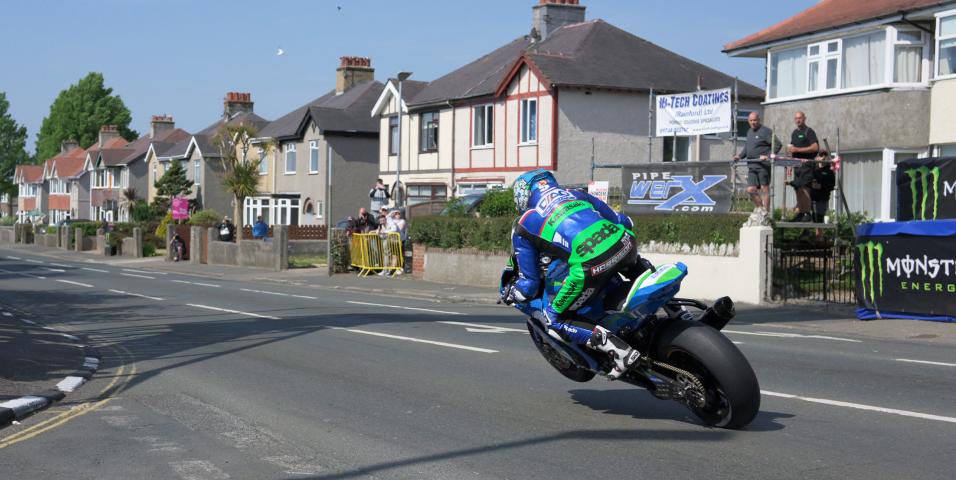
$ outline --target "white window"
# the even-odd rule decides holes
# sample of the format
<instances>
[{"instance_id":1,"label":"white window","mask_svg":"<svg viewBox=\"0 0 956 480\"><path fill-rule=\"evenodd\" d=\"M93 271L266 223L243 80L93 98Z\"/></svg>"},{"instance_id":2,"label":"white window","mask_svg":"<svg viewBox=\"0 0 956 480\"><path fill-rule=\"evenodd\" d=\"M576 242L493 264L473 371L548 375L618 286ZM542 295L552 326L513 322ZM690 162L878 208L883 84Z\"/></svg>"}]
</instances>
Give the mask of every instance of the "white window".
<instances>
[{"instance_id":1,"label":"white window","mask_svg":"<svg viewBox=\"0 0 956 480\"><path fill-rule=\"evenodd\" d=\"M262 216L263 220L266 224L271 224L270 218L271 220L270 197L247 197L244 202L244 221L243 225L250 225L254 224L259 216Z\"/></svg>"},{"instance_id":2,"label":"white window","mask_svg":"<svg viewBox=\"0 0 956 480\"><path fill-rule=\"evenodd\" d=\"M109 175L107 169L98 169L94 171L93 178L93 188L108 188L108 177Z\"/></svg>"},{"instance_id":3,"label":"white window","mask_svg":"<svg viewBox=\"0 0 956 480\"><path fill-rule=\"evenodd\" d=\"M493 145L494 115L494 106L490 104L473 107L473 147L487 147Z\"/></svg>"},{"instance_id":4,"label":"white window","mask_svg":"<svg viewBox=\"0 0 956 480\"><path fill-rule=\"evenodd\" d=\"M158 167L156 163L153 163L152 168L152 173L153 183L157 182L158 180Z\"/></svg>"},{"instance_id":5,"label":"white window","mask_svg":"<svg viewBox=\"0 0 956 480\"><path fill-rule=\"evenodd\" d=\"M317 174L319 170L319 147L317 141L309 141L310 153L310 174Z\"/></svg>"},{"instance_id":6,"label":"white window","mask_svg":"<svg viewBox=\"0 0 956 480\"><path fill-rule=\"evenodd\" d=\"M194 177L193 181L198 185L201 181L201 172L202 168L201 165L201 161L197 159L198 160L194 160Z\"/></svg>"},{"instance_id":7,"label":"white window","mask_svg":"<svg viewBox=\"0 0 956 480\"><path fill-rule=\"evenodd\" d=\"M438 138L439 128L439 124L440 112L427 112L421 114L419 118L420 124L420 128L419 149L421 153L426 153L438 151L439 136Z\"/></svg>"},{"instance_id":8,"label":"white window","mask_svg":"<svg viewBox=\"0 0 956 480\"><path fill-rule=\"evenodd\" d=\"M268 159L264 148L259 148L258 150L260 162L259 165L259 174L264 175L268 174Z\"/></svg>"},{"instance_id":9,"label":"white window","mask_svg":"<svg viewBox=\"0 0 956 480\"><path fill-rule=\"evenodd\" d=\"M924 55L925 43L923 33L917 30L897 29L892 30L895 35L893 55L894 60L893 83L920 83L922 79L922 59Z\"/></svg>"},{"instance_id":10,"label":"white window","mask_svg":"<svg viewBox=\"0 0 956 480\"><path fill-rule=\"evenodd\" d=\"M293 143L287 143L284 148L286 161L285 162L285 174L294 174L296 171L296 145Z\"/></svg>"},{"instance_id":11,"label":"white window","mask_svg":"<svg viewBox=\"0 0 956 480\"><path fill-rule=\"evenodd\" d=\"M769 92L770 98L785 98L804 94L806 90L806 77L807 49L802 47L772 53L770 61L770 87Z\"/></svg>"},{"instance_id":12,"label":"white window","mask_svg":"<svg viewBox=\"0 0 956 480\"><path fill-rule=\"evenodd\" d=\"M504 187L502 183L459 183L457 186L457 196L463 196L475 194L481 194L491 190L501 189Z\"/></svg>"},{"instance_id":13,"label":"white window","mask_svg":"<svg viewBox=\"0 0 956 480\"><path fill-rule=\"evenodd\" d=\"M521 125L520 127L521 143L536 143L537 139L538 119L537 112L537 107L538 103L537 99L525 99L521 101Z\"/></svg>"},{"instance_id":14,"label":"white window","mask_svg":"<svg viewBox=\"0 0 956 480\"><path fill-rule=\"evenodd\" d=\"M885 49L886 31L881 30L870 34L853 37L843 40L843 88L850 88L862 87L886 83L885 68L886 53Z\"/></svg>"},{"instance_id":15,"label":"white window","mask_svg":"<svg viewBox=\"0 0 956 480\"><path fill-rule=\"evenodd\" d=\"M280 225L299 225L299 198L279 198L274 200L274 212L275 224Z\"/></svg>"},{"instance_id":16,"label":"white window","mask_svg":"<svg viewBox=\"0 0 956 480\"><path fill-rule=\"evenodd\" d=\"M945 77L956 75L956 12L948 12L938 18L936 45L937 59L937 68L936 77Z\"/></svg>"},{"instance_id":17,"label":"white window","mask_svg":"<svg viewBox=\"0 0 956 480\"><path fill-rule=\"evenodd\" d=\"M389 155L398 155L399 133L399 118L396 114L396 116L389 117L389 140L388 149Z\"/></svg>"},{"instance_id":18,"label":"white window","mask_svg":"<svg viewBox=\"0 0 956 480\"><path fill-rule=\"evenodd\" d=\"M807 49L807 91L812 92L823 90L831 90L839 88L841 61L840 39L809 45Z\"/></svg>"},{"instance_id":19,"label":"white window","mask_svg":"<svg viewBox=\"0 0 956 480\"><path fill-rule=\"evenodd\" d=\"M320 219L324 218L324 202L320 200L321 201L315 201L314 204L314 214L316 219Z\"/></svg>"}]
</instances>

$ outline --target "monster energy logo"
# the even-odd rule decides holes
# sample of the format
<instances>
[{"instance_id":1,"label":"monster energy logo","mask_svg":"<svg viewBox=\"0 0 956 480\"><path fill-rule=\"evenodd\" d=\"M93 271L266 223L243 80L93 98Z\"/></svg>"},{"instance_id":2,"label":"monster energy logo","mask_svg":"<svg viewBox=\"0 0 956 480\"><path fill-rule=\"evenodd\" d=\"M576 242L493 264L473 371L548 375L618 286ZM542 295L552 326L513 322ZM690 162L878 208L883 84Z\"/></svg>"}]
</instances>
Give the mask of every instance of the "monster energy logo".
<instances>
[{"instance_id":1,"label":"monster energy logo","mask_svg":"<svg viewBox=\"0 0 956 480\"><path fill-rule=\"evenodd\" d=\"M857 244L857 249L859 250L860 266L860 283L863 293L864 302L868 299L871 303L875 303L878 291L880 297L883 295L883 257L884 249L883 245L877 242L869 241L869 242Z\"/></svg>"},{"instance_id":2,"label":"monster energy logo","mask_svg":"<svg viewBox=\"0 0 956 480\"><path fill-rule=\"evenodd\" d=\"M932 187L932 194L933 198L932 207L932 215L931 219L936 219L938 214L940 169L939 167L932 167L922 166L917 168L907 169L905 173L910 179L910 186L912 197L912 214L914 219L928 220L927 211L927 206L930 195L930 184ZM918 195L917 185L919 182L920 188L921 195ZM921 202L918 200L921 196Z\"/></svg>"}]
</instances>

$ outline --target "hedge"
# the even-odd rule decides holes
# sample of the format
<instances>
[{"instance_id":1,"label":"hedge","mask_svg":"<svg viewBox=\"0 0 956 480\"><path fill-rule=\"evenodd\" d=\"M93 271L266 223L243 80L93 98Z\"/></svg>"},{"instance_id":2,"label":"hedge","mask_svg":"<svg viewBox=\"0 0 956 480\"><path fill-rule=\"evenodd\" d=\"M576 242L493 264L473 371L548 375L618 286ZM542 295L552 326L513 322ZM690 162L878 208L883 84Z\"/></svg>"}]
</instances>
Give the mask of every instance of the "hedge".
<instances>
[{"instance_id":1,"label":"hedge","mask_svg":"<svg viewBox=\"0 0 956 480\"><path fill-rule=\"evenodd\" d=\"M511 246L511 233L514 217L479 218L467 217L428 216L416 218L409 223L409 236L414 243L434 247L451 249L474 248L485 251L509 251ZM687 244L692 246L708 244L736 244L739 240L739 231L748 215L727 214L702 216L692 215L653 215L633 217L638 243L658 242Z\"/></svg>"}]
</instances>

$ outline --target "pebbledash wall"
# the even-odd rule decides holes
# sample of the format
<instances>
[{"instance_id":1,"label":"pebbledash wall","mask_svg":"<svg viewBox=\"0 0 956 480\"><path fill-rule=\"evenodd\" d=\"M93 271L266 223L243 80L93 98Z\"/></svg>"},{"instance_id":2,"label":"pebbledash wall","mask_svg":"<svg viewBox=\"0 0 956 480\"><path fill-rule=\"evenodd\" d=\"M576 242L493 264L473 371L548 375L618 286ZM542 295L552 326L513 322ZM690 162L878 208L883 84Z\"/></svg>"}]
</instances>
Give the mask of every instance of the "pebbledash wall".
<instances>
[{"instance_id":1,"label":"pebbledash wall","mask_svg":"<svg viewBox=\"0 0 956 480\"><path fill-rule=\"evenodd\" d=\"M682 284L679 296L705 300L710 300L729 295L734 301L752 304L766 303L769 269L767 249L772 239L772 229L768 227L745 227L740 230L740 240L736 246L697 247L651 244L641 246L640 254L656 265L681 261L688 266L689 273ZM508 254L500 252L481 252L473 249L451 250L424 247L416 245L413 251L413 275L430 282L480 286L495 286L499 284L501 271L508 261ZM468 275L460 275L467 270Z\"/></svg>"}]
</instances>

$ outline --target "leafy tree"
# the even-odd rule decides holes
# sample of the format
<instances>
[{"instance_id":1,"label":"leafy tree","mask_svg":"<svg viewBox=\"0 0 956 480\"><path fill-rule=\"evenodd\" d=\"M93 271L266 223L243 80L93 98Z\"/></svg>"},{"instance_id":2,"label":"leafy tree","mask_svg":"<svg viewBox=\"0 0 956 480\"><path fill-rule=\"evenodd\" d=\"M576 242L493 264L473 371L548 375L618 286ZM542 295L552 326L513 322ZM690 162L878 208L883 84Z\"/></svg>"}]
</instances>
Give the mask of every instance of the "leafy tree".
<instances>
[{"instance_id":1,"label":"leafy tree","mask_svg":"<svg viewBox=\"0 0 956 480\"><path fill-rule=\"evenodd\" d=\"M171 166L154 185L157 190L157 195L162 197L171 198L188 194L192 189L194 182L186 178L186 172L179 161L172 161Z\"/></svg>"},{"instance_id":2,"label":"leafy tree","mask_svg":"<svg viewBox=\"0 0 956 480\"><path fill-rule=\"evenodd\" d=\"M91 72L77 83L60 92L51 106L49 115L43 120L41 128L37 135L36 156L39 163L59 153L62 140L69 139L77 139L82 147L87 148L97 140L100 128L104 125L116 125L123 138L132 141L140 135L129 128L131 117L130 111L118 95L112 95L113 89L105 87L103 74L95 72Z\"/></svg>"},{"instance_id":3,"label":"leafy tree","mask_svg":"<svg viewBox=\"0 0 956 480\"><path fill-rule=\"evenodd\" d=\"M27 134L25 127L17 124L8 112L9 103L4 92L0 92L0 193L14 194L18 189L11 181L16 165L28 162L29 157L25 149Z\"/></svg>"},{"instance_id":4,"label":"leafy tree","mask_svg":"<svg viewBox=\"0 0 956 480\"><path fill-rule=\"evenodd\" d=\"M222 164L222 186L234 196L234 211L233 216L238 224L242 223L240 212L246 198L254 196L258 193L260 159L248 159L248 151L253 145L252 141L256 136L257 131L256 126L241 124L223 124L212 140L218 145ZM255 145L267 152L272 148L272 144L268 142L260 142Z\"/></svg>"}]
</instances>

